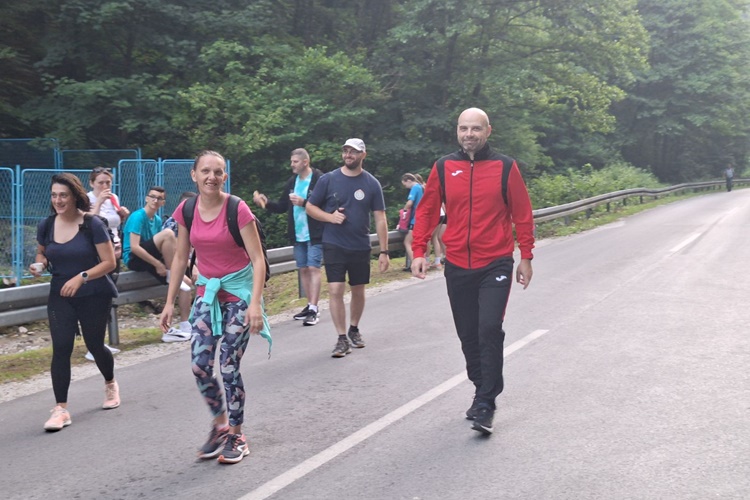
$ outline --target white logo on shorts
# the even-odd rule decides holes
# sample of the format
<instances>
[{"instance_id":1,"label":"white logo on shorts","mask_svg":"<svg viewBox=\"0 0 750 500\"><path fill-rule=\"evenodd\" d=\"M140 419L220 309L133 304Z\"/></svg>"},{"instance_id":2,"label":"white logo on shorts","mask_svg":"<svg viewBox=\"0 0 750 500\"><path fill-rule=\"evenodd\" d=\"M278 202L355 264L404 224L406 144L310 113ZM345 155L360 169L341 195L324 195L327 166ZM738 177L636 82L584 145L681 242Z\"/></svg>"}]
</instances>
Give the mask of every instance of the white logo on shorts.
<instances>
[{"instance_id":1,"label":"white logo on shorts","mask_svg":"<svg viewBox=\"0 0 750 500\"><path fill-rule=\"evenodd\" d=\"M365 198L365 194L363 190L359 189L354 193L354 198L359 201L363 200Z\"/></svg>"}]
</instances>

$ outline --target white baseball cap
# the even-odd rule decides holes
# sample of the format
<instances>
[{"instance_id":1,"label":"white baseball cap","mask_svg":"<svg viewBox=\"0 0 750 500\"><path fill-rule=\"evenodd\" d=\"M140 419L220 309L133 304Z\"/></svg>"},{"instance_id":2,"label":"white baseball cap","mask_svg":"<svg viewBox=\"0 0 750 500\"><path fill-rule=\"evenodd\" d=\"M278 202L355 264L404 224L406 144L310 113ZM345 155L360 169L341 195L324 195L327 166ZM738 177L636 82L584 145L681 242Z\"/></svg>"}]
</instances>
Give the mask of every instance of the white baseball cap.
<instances>
[{"instance_id":1,"label":"white baseball cap","mask_svg":"<svg viewBox=\"0 0 750 500\"><path fill-rule=\"evenodd\" d=\"M353 148L361 152L365 152L366 150L365 144L361 139L357 138L349 138L342 147L348 146Z\"/></svg>"}]
</instances>

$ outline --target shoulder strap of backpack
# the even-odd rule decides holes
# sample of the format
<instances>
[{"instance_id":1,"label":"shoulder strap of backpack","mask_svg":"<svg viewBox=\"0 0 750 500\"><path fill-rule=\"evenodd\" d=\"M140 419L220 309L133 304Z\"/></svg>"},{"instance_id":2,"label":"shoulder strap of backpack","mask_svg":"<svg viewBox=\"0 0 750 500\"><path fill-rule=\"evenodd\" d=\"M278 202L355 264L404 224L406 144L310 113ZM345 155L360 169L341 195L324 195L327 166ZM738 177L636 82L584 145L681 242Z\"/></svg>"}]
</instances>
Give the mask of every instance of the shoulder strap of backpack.
<instances>
[{"instance_id":1,"label":"shoulder strap of backpack","mask_svg":"<svg viewBox=\"0 0 750 500\"><path fill-rule=\"evenodd\" d=\"M92 215L87 213L86 212L83 216L83 222L80 226L80 229L84 231L89 233L90 238L92 238L92 243L93 241L93 237L91 225L91 221Z\"/></svg>"},{"instance_id":2,"label":"shoulder strap of backpack","mask_svg":"<svg viewBox=\"0 0 750 500\"><path fill-rule=\"evenodd\" d=\"M182 214L188 234L190 233L194 215L194 212L198 196L193 196L195 197L188 198L183 205L182 210Z\"/></svg>"},{"instance_id":3,"label":"shoulder strap of backpack","mask_svg":"<svg viewBox=\"0 0 750 500\"><path fill-rule=\"evenodd\" d=\"M244 243L240 231L238 220L238 209L241 199L234 195L230 195L227 204L227 211L226 213L228 228L235 242L239 247L244 249Z\"/></svg>"},{"instance_id":4,"label":"shoulder strap of backpack","mask_svg":"<svg viewBox=\"0 0 750 500\"><path fill-rule=\"evenodd\" d=\"M508 197L507 193L508 189L508 183L510 172L512 168L512 160L508 157L503 157L502 164L501 187L503 199L507 207L508 204ZM437 160L436 167L440 184L442 202L445 203L445 172L444 159Z\"/></svg>"},{"instance_id":5,"label":"shoulder strap of backpack","mask_svg":"<svg viewBox=\"0 0 750 500\"><path fill-rule=\"evenodd\" d=\"M441 199L444 204L446 199L445 190L445 165L444 167L445 160L442 158L436 162L436 167L440 184L441 195Z\"/></svg>"},{"instance_id":6,"label":"shoulder strap of backpack","mask_svg":"<svg viewBox=\"0 0 750 500\"><path fill-rule=\"evenodd\" d=\"M510 172L512 168L513 162L510 158L504 156L503 161L502 182L501 186L503 199L507 207L508 205L508 183Z\"/></svg>"},{"instance_id":7,"label":"shoulder strap of backpack","mask_svg":"<svg viewBox=\"0 0 750 500\"><path fill-rule=\"evenodd\" d=\"M44 220L43 227L43 242L44 242L43 246L47 247L51 240L51 231L54 226L54 222L56 215L50 215Z\"/></svg>"}]
</instances>

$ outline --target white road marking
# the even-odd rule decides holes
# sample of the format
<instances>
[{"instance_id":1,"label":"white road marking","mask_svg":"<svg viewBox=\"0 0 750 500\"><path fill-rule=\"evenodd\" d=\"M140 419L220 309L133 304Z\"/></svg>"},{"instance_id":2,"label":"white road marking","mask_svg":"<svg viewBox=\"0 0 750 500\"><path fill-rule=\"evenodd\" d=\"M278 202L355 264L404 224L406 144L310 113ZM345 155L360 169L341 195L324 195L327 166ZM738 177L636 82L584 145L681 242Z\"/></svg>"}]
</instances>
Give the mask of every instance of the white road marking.
<instances>
[{"instance_id":1,"label":"white road marking","mask_svg":"<svg viewBox=\"0 0 750 500\"><path fill-rule=\"evenodd\" d=\"M465 381L467 378L464 372L451 378L425 393L345 438L319 453L276 477L243 496L238 500L263 500L267 498L330 461L394 423ZM545 334L549 330L536 330L504 349L504 357L508 356Z\"/></svg>"},{"instance_id":2,"label":"white road marking","mask_svg":"<svg viewBox=\"0 0 750 500\"><path fill-rule=\"evenodd\" d=\"M700 237L704 233L693 233L693 234L671 249L670 249L669 253L672 254L678 252Z\"/></svg>"}]
</instances>

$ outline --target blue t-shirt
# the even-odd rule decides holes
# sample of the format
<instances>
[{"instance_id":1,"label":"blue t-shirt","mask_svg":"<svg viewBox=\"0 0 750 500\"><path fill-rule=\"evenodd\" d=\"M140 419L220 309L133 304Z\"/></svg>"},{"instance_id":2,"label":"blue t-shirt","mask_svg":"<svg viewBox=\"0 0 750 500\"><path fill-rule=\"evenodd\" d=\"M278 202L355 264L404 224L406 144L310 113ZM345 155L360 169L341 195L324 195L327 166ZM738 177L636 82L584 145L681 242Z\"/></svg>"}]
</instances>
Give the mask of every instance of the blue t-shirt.
<instances>
[{"instance_id":1,"label":"blue t-shirt","mask_svg":"<svg viewBox=\"0 0 750 500\"><path fill-rule=\"evenodd\" d=\"M415 224L415 219L417 207L423 196L424 191L422 185L415 182L410 190L407 200L412 200L411 217L410 224L413 225Z\"/></svg>"},{"instance_id":2,"label":"blue t-shirt","mask_svg":"<svg viewBox=\"0 0 750 500\"><path fill-rule=\"evenodd\" d=\"M99 264L99 259L95 244L110 242L109 231L97 217L92 217L90 221L91 233L80 231L70 240L64 243L56 242L54 236L54 220L50 223L45 235L46 218L37 225L37 242L45 248L44 253L50 265L52 277L50 284L50 294L59 295L61 289L66 282L75 276ZM103 276L89 281L77 290L75 297L80 297L96 295L106 295L113 296L113 288L107 278Z\"/></svg>"},{"instance_id":3,"label":"blue t-shirt","mask_svg":"<svg viewBox=\"0 0 750 500\"><path fill-rule=\"evenodd\" d=\"M385 211L385 204L381 185L376 178L366 171L355 177L345 176L340 168L321 176L307 201L327 212L331 213L342 207L347 220L342 224L324 224L322 243L338 246L348 250L369 250L371 247L369 238L371 221L371 211Z\"/></svg>"},{"instance_id":4,"label":"blue t-shirt","mask_svg":"<svg viewBox=\"0 0 750 500\"><path fill-rule=\"evenodd\" d=\"M307 214L304 206L293 205L293 215L295 227L296 242L305 242L310 241L310 237ZM309 174L306 179L301 179L298 174L296 178L294 188L294 194L304 199L307 199L309 187L312 179L313 174Z\"/></svg>"},{"instance_id":5,"label":"blue t-shirt","mask_svg":"<svg viewBox=\"0 0 750 500\"><path fill-rule=\"evenodd\" d=\"M161 231L162 224L159 218L155 215L153 218L149 219L145 209L142 208L130 214L123 229L123 249L122 260L128 265L131 250L130 243L130 233L135 233L140 235L142 242L150 240Z\"/></svg>"}]
</instances>

